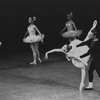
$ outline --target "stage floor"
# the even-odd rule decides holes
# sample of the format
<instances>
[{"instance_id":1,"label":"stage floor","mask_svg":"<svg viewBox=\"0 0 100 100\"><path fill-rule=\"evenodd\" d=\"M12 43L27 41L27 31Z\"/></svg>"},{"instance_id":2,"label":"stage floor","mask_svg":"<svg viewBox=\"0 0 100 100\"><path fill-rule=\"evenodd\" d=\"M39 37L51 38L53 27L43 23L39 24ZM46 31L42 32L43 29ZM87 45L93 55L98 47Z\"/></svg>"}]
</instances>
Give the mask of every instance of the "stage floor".
<instances>
[{"instance_id":1,"label":"stage floor","mask_svg":"<svg viewBox=\"0 0 100 100\"><path fill-rule=\"evenodd\" d=\"M11 54L5 55L0 58L0 100L100 100L100 80L96 72L94 72L94 90L87 91L83 90L80 94L78 87L79 87L80 79L80 69L76 68L71 62L69 62L66 60L64 55L51 54L48 60L44 60L42 54L42 63L38 63L37 65L32 65L28 64L32 61L32 55L27 53L18 54ZM85 83L87 87L88 78L86 77Z\"/></svg>"}]
</instances>

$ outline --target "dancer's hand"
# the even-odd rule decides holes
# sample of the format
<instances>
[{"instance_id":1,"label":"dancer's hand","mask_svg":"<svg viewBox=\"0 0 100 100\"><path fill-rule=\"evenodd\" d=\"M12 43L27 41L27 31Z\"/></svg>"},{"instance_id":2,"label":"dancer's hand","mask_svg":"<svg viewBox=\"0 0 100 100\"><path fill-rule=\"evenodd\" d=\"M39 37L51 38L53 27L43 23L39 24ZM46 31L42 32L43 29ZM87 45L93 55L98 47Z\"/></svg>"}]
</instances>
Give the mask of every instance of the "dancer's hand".
<instances>
[{"instance_id":1,"label":"dancer's hand","mask_svg":"<svg viewBox=\"0 0 100 100\"><path fill-rule=\"evenodd\" d=\"M69 59L67 54L66 53L66 58L69 62L71 60Z\"/></svg>"},{"instance_id":2,"label":"dancer's hand","mask_svg":"<svg viewBox=\"0 0 100 100\"><path fill-rule=\"evenodd\" d=\"M48 59L48 54L46 52L44 59Z\"/></svg>"},{"instance_id":3,"label":"dancer's hand","mask_svg":"<svg viewBox=\"0 0 100 100\"><path fill-rule=\"evenodd\" d=\"M0 42L0 47L2 44L2 42Z\"/></svg>"},{"instance_id":4,"label":"dancer's hand","mask_svg":"<svg viewBox=\"0 0 100 100\"><path fill-rule=\"evenodd\" d=\"M41 42L44 43L44 39L45 35L43 34L41 34Z\"/></svg>"}]
</instances>

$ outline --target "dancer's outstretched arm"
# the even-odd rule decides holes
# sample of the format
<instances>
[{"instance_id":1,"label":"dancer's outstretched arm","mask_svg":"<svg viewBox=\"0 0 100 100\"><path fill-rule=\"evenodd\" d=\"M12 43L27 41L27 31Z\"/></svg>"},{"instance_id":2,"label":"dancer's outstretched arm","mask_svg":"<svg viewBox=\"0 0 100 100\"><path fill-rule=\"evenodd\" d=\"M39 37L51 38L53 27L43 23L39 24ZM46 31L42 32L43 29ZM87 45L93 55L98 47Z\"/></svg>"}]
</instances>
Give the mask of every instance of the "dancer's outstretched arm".
<instances>
[{"instance_id":1,"label":"dancer's outstretched arm","mask_svg":"<svg viewBox=\"0 0 100 100\"><path fill-rule=\"evenodd\" d=\"M64 53L65 52L61 49L53 49L45 53L45 59L48 59L48 54L55 52L60 52Z\"/></svg>"}]
</instances>

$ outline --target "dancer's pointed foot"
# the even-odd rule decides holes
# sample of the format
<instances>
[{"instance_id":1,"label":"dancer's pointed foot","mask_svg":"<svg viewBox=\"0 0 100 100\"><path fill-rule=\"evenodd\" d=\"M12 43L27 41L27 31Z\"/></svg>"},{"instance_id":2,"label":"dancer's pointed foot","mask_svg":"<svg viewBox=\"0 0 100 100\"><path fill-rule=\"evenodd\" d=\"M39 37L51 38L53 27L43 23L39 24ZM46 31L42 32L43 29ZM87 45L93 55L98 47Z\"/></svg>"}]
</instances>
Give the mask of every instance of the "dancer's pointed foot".
<instances>
[{"instance_id":1,"label":"dancer's pointed foot","mask_svg":"<svg viewBox=\"0 0 100 100\"><path fill-rule=\"evenodd\" d=\"M39 58L38 57L39 62L41 62L43 61Z\"/></svg>"},{"instance_id":2,"label":"dancer's pointed foot","mask_svg":"<svg viewBox=\"0 0 100 100\"><path fill-rule=\"evenodd\" d=\"M79 89L80 93L81 92L84 86L84 83L81 83Z\"/></svg>"},{"instance_id":3,"label":"dancer's pointed foot","mask_svg":"<svg viewBox=\"0 0 100 100\"><path fill-rule=\"evenodd\" d=\"M34 62L30 62L30 64L34 64L35 66L37 64L36 61L32 61Z\"/></svg>"}]
</instances>

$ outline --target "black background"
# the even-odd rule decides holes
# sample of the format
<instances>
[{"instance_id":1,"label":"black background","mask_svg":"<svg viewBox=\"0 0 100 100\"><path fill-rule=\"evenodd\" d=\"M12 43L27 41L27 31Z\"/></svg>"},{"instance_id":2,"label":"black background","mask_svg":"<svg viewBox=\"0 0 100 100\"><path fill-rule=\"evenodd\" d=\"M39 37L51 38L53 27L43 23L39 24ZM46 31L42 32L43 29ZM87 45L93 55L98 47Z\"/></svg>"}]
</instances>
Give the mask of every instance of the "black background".
<instances>
[{"instance_id":1,"label":"black background","mask_svg":"<svg viewBox=\"0 0 100 100\"><path fill-rule=\"evenodd\" d=\"M68 40L64 38L61 37L59 33L64 27L67 20L67 15L69 12L73 12L73 19L75 23L77 28L83 30L83 34L82 34L80 39L83 40L89 30L92 26L93 21L96 19L98 20L98 24L97 28L98 34L100 31L99 25L100 15L100 5L99 0L0 0L0 40L2 43L2 47L1 45L0 52L3 54L9 53L26 52L31 52L29 45L22 42L23 37L26 31L29 24L28 23L28 18L31 17L36 16L37 20L36 20L35 24L43 34L45 34L44 44L40 44L39 48L41 52L44 52L53 48L59 48L66 43L68 43Z\"/></svg>"}]
</instances>

